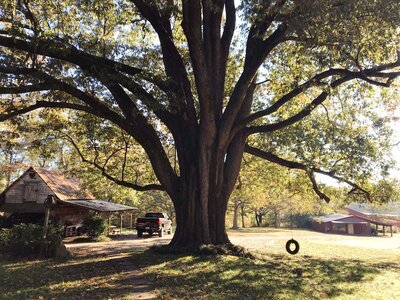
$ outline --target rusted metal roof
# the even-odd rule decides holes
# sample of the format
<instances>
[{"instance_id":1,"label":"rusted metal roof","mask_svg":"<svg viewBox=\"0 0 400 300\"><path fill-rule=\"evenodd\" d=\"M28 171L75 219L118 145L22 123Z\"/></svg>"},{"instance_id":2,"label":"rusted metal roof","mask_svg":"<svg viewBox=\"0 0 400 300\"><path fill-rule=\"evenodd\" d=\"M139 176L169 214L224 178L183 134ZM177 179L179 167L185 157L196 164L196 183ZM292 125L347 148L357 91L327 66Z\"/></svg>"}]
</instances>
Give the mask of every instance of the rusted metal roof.
<instances>
[{"instance_id":1,"label":"rusted metal roof","mask_svg":"<svg viewBox=\"0 0 400 300\"><path fill-rule=\"evenodd\" d=\"M94 199L93 195L89 192L83 191L81 184L77 178L68 178L64 177L61 173L54 171L50 171L46 169L34 167L31 167L43 180L59 199L64 201L68 200L81 199Z\"/></svg>"},{"instance_id":2,"label":"rusted metal roof","mask_svg":"<svg viewBox=\"0 0 400 300\"><path fill-rule=\"evenodd\" d=\"M118 212L136 210L137 208L125 205L119 204L114 203L101 200L74 200L72 201L65 201L65 203L86 208L92 210L100 212Z\"/></svg>"}]
</instances>

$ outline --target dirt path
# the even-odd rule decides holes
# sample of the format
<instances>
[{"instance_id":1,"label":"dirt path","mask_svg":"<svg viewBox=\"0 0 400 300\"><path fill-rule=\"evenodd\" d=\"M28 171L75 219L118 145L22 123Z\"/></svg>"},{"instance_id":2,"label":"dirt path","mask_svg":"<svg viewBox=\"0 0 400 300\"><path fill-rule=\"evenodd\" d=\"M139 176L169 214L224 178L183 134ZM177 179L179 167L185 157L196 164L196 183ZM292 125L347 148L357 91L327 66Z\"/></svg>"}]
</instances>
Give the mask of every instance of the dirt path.
<instances>
[{"instance_id":1,"label":"dirt path","mask_svg":"<svg viewBox=\"0 0 400 300\"><path fill-rule=\"evenodd\" d=\"M66 242L66 246L69 251L75 256L82 256L86 257L90 256L107 255L113 255L132 252L141 251L145 250L154 245L160 245L167 244L170 242L172 235L161 237L163 238L152 236L154 237L150 237L138 238L134 235L123 235L121 236L115 236L116 240L104 242L99 242L95 243L91 242L83 243L70 243Z\"/></svg>"},{"instance_id":2,"label":"dirt path","mask_svg":"<svg viewBox=\"0 0 400 300\"><path fill-rule=\"evenodd\" d=\"M113 268L117 267L118 271L124 274L122 281L129 282L129 284L132 288L129 294L129 299L144 299L148 300L153 299L159 299L152 286L144 276L143 271L136 266L127 258L126 254L137 251L147 250L152 245L168 244L171 238L170 236L161 238L157 237L147 237L139 239L133 235L131 236L120 236L119 239L107 242L89 243L66 243L66 246L73 256L77 258L84 258L100 256L109 258L113 265Z\"/></svg>"}]
</instances>

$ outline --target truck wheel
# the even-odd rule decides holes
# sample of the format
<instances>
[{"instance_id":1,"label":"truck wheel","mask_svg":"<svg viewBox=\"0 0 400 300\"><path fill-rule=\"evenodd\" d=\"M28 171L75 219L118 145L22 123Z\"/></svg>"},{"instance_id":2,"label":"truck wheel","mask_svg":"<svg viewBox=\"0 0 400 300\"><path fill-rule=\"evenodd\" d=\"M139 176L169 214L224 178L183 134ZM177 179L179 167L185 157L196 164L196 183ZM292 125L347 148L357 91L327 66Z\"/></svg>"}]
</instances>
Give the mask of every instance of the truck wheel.
<instances>
[{"instance_id":1,"label":"truck wheel","mask_svg":"<svg viewBox=\"0 0 400 300\"><path fill-rule=\"evenodd\" d=\"M169 235L172 234L172 228L169 228L167 232Z\"/></svg>"},{"instance_id":2,"label":"truck wheel","mask_svg":"<svg viewBox=\"0 0 400 300\"><path fill-rule=\"evenodd\" d=\"M143 231L138 230L137 233L138 238L141 238L143 235Z\"/></svg>"},{"instance_id":3,"label":"truck wheel","mask_svg":"<svg viewBox=\"0 0 400 300\"><path fill-rule=\"evenodd\" d=\"M164 233L164 228L163 227L159 230L158 235L159 237L163 237Z\"/></svg>"},{"instance_id":4,"label":"truck wheel","mask_svg":"<svg viewBox=\"0 0 400 300\"><path fill-rule=\"evenodd\" d=\"M151 236L153 235L153 231L149 231L148 233L150 237Z\"/></svg>"}]
</instances>

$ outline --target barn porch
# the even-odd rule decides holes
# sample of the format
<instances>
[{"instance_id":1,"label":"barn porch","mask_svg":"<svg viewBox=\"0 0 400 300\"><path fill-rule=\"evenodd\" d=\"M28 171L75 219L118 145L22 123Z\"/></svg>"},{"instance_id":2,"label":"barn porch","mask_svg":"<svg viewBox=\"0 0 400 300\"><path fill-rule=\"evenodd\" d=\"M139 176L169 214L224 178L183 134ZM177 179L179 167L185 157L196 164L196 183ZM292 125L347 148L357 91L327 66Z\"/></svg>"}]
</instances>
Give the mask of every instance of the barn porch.
<instances>
[{"instance_id":1,"label":"barn porch","mask_svg":"<svg viewBox=\"0 0 400 300\"><path fill-rule=\"evenodd\" d=\"M123 221L124 215L129 217L130 230L133 228L133 211L137 210L137 208L125 205L109 202L101 200L75 200L73 201L69 201L65 203L68 206L76 206L89 211L93 211L102 215L107 218L108 230L108 235L118 233L122 233ZM75 231L77 231L76 225L66 226L66 236L74 235ZM113 214L117 214L119 218L119 226L111 225L111 218Z\"/></svg>"},{"instance_id":2,"label":"barn porch","mask_svg":"<svg viewBox=\"0 0 400 300\"><path fill-rule=\"evenodd\" d=\"M370 223L374 225L375 225L376 233L376 235L379 235L379 232L382 232L382 235L385 236L386 236L386 232L387 228L389 228L390 236L393 237L393 226L395 226L394 224L390 224L377 221L372 221L371 219ZM379 229L379 227L380 225L382 230Z\"/></svg>"}]
</instances>

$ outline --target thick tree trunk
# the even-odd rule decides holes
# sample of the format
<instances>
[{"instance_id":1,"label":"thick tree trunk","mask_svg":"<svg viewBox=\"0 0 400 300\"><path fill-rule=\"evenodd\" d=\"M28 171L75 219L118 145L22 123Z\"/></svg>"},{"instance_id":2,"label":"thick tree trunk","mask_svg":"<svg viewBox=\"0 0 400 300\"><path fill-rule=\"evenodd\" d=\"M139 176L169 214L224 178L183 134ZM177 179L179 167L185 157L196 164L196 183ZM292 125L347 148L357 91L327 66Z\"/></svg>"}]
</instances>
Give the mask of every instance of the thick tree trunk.
<instances>
[{"instance_id":1,"label":"thick tree trunk","mask_svg":"<svg viewBox=\"0 0 400 300\"><path fill-rule=\"evenodd\" d=\"M204 209L204 200L201 196L200 189L202 182L197 175L193 164L189 171L191 175L185 176L186 180L182 183L181 192L171 196L172 197L176 213L176 231L170 245L175 247L194 248L204 244L212 244L217 245L230 243L226 232L225 223L225 216L227 203L230 198L223 198L221 194L218 197L217 193L210 193L206 204L207 210Z\"/></svg>"},{"instance_id":2,"label":"thick tree trunk","mask_svg":"<svg viewBox=\"0 0 400 300\"><path fill-rule=\"evenodd\" d=\"M209 223L205 225L203 221L206 217L202 213L202 209L198 197L194 197L188 201L183 202L181 205L176 206L176 221L177 225L175 234L170 244L172 246L188 248L195 248L203 244L225 244L230 243L225 228L225 212L216 212L215 217L217 222L212 225Z\"/></svg>"}]
</instances>

